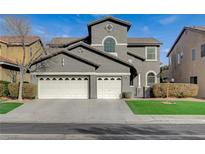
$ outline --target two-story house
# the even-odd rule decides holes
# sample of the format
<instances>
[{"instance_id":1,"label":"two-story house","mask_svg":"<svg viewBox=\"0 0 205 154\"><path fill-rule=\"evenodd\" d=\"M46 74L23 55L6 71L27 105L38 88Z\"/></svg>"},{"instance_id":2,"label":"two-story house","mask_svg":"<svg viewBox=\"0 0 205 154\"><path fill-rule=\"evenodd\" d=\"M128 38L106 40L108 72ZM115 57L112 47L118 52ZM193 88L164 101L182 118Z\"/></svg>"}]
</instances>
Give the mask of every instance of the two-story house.
<instances>
[{"instance_id":1,"label":"two-story house","mask_svg":"<svg viewBox=\"0 0 205 154\"><path fill-rule=\"evenodd\" d=\"M131 23L112 17L105 17L88 24L88 36L81 38L54 38L49 44L48 55L41 58L33 64L33 81L38 84L38 98L48 98L50 99L55 98L88 99L88 98L95 99L106 99L110 98L114 99L122 97L122 92L131 92L134 97L143 97L144 95L149 93L149 87L158 82L159 82L160 62L160 42L154 38L128 38L128 32L131 27Z\"/></svg>"},{"instance_id":2,"label":"two-story house","mask_svg":"<svg viewBox=\"0 0 205 154\"><path fill-rule=\"evenodd\" d=\"M184 27L171 48L167 55L169 59L169 76L171 80L172 78L174 82L199 84L199 92L198 97L205 98L205 70L204 72L205 64L205 27L201 27L195 26L193 27Z\"/></svg>"},{"instance_id":3,"label":"two-story house","mask_svg":"<svg viewBox=\"0 0 205 154\"><path fill-rule=\"evenodd\" d=\"M22 45L20 37L16 36L0 36L0 80L10 81L13 82L18 81L19 77L19 69L17 64L21 64L21 63L23 59L23 52ZM40 38L37 36L26 36L25 39L26 52L25 57L25 62L28 63L32 57L36 57L44 52L44 48ZM30 81L31 79L31 77L28 73L25 77L25 81Z\"/></svg>"}]
</instances>

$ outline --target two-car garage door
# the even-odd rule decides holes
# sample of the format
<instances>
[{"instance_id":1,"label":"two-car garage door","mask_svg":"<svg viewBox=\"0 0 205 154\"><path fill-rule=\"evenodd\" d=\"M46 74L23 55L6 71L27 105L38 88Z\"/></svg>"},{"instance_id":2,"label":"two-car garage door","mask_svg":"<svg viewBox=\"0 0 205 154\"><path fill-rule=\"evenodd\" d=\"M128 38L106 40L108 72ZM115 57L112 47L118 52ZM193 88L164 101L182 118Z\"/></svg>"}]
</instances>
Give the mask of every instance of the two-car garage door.
<instances>
[{"instance_id":1,"label":"two-car garage door","mask_svg":"<svg viewBox=\"0 0 205 154\"><path fill-rule=\"evenodd\" d=\"M78 77L73 76L69 77L43 77L39 78L38 83L38 95L39 99L88 99L89 95L89 91L88 87L89 83L89 78L87 77Z\"/></svg>"},{"instance_id":2,"label":"two-car garage door","mask_svg":"<svg viewBox=\"0 0 205 154\"><path fill-rule=\"evenodd\" d=\"M41 99L88 99L89 97L89 91L94 91L89 89L89 78L88 76L70 76L64 77L66 76L61 76L51 77L47 76L45 77L40 77L38 80L38 98ZM121 77L97 77L97 89L94 87L90 87L90 88L94 88L97 92L97 98L100 99L119 99L121 96Z\"/></svg>"}]
</instances>

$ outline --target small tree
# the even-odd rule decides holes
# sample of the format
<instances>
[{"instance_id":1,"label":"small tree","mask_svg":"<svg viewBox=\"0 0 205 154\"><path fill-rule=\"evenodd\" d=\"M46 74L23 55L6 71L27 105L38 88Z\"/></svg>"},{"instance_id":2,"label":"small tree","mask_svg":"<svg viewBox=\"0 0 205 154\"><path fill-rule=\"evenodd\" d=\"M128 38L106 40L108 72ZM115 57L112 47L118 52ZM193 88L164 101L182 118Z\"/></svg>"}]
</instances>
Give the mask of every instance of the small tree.
<instances>
[{"instance_id":1,"label":"small tree","mask_svg":"<svg viewBox=\"0 0 205 154\"><path fill-rule=\"evenodd\" d=\"M6 33L7 31L9 35L16 36L20 38L20 42L18 42L20 45L23 51L22 58L17 60L16 62L18 67L19 67L19 89L18 100L22 101L22 93L23 87L24 75L28 72L30 68L32 63L42 55L41 49L35 50L37 51L32 51L33 53L32 57L30 57L29 61L26 61L26 36L27 38L30 33L31 35L31 24L25 18L21 18L16 16L8 16L4 18L4 22L6 30Z\"/></svg>"}]
</instances>

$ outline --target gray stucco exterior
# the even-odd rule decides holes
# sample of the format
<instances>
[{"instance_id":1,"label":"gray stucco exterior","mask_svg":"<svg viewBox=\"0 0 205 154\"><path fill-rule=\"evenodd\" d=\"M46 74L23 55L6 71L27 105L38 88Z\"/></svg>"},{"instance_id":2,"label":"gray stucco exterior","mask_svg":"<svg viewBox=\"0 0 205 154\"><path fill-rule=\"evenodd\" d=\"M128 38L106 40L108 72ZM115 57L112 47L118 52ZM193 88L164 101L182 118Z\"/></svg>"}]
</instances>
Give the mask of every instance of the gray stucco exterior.
<instances>
[{"instance_id":1,"label":"gray stucco exterior","mask_svg":"<svg viewBox=\"0 0 205 154\"><path fill-rule=\"evenodd\" d=\"M89 77L89 98L93 99L97 99L97 77L106 76L114 76L121 77L121 92L132 92L133 97L142 97L146 95L144 89L149 89L146 82L146 74L149 72L154 72L156 75L156 82L159 82L160 62L160 47L161 43L159 41L150 39L142 39L148 42L139 42L133 43L129 46L128 32L131 25L126 22L110 17L106 17L105 19L98 21L93 24L88 25L89 36L84 39L75 42L65 42L62 46L62 42L58 44L53 47L51 41L48 51L48 55L35 62L32 67L33 77L33 82L37 82L37 78L43 75L68 75L70 74L75 75L75 73L78 75L85 75ZM104 40L110 37L115 40L115 53L108 53L104 51ZM156 48L157 59L153 61L148 61L146 58L146 48L151 46ZM133 85L130 85L130 76L134 76ZM106 29L106 25L112 25L112 31ZM135 56L127 54L131 51ZM52 47L52 52L49 53L49 51ZM59 52L55 55L55 50ZM63 53L58 51L62 49ZM66 54L66 52L71 54Z\"/></svg>"}]
</instances>

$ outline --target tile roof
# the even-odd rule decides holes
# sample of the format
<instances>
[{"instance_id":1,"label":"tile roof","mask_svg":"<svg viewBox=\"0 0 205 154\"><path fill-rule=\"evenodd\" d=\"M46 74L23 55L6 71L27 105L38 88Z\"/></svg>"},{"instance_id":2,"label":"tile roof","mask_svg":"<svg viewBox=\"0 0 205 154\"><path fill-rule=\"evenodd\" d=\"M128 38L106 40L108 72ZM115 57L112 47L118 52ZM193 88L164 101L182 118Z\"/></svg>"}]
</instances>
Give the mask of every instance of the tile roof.
<instances>
[{"instance_id":1,"label":"tile roof","mask_svg":"<svg viewBox=\"0 0 205 154\"><path fill-rule=\"evenodd\" d=\"M190 28L202 31L205 31L205 26L195 26L191 27L188 28Z\"/></svg>"},{"instance_id":2,"label":"tile roof","mask_svg":"<svg viewBox=\"0 0 205 154\"><path fill-rule=\"evenodd\" d=\"M73 38L59 37L55 37L57 38L53 38L49 44L58 45L63 45L71 43L79 40L79 41L83 39L84 38Z\"/></svg>"},{"instance_id":3,"label":"tile roof","mask_svg":"<svg viewBox=\"0 0 205 154\"><path fill-rule=\"evenodd\" d=\"M127 39L128 45L137 44L163 44L161 42L154 38L129 38Z\"/></svg>"},{"instance_id":4,"label":"tile roof","mask_svg":"<svg viewBox=\"0 0 205 154\"><path fill-rule=\"evenodd\" d=\"M144 45L142 44L147 45L147 44L150 45L148 44L152 45L156 45L154 44L160 45L161 43L161 42L154 38L129 38L127 39L128 45ZM60 37L56 37L55 39L54 37L48 45L63 45L61 46L74 43L81 41L82 41L86 38L68 38Z\"/></svg>"},{"instance_id":5,"label":"tile roof","mask_svg":"<svg viewBox=\"0 0 205 154\"><path fill-rule=\"evenodd\" d=\"M6 58L2 56L0 56L0 62L3 62L12 64L16 64L13 60Z\"/></svg>"},{"instance_id":6,"label":"tile roof","mask_svg":"<svg viewBox=\"0 0 205 154\"><path fill-rule=\"evenodd\" d=\"M0 42L7 43L5 44L12 45L21 45L21 37L19 36L0 36ZM27 36L26 35L25 40L26 45L29 45L41 39L39 38L41 37L35 36Z\"/></svg>"}]
</instances>

